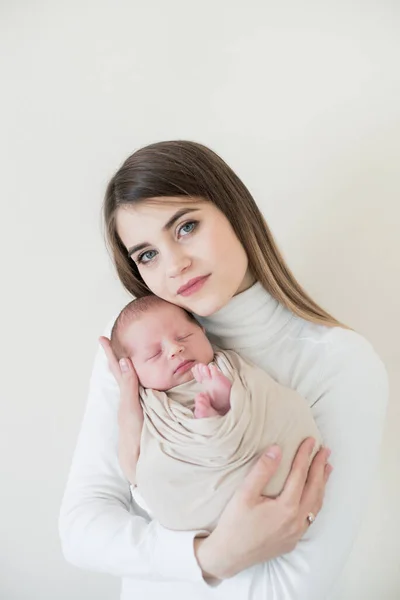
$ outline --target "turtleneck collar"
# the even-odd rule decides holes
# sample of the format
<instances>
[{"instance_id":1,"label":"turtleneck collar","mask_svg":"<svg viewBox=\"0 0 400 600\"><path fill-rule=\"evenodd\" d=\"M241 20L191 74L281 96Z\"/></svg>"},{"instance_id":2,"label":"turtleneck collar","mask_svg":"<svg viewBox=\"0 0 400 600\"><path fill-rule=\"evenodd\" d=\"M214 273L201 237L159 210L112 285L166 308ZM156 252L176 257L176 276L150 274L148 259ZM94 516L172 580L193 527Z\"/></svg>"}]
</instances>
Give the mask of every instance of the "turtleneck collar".
<instances>
[{"instance_id":1,"label":"turtleneck collar","mask_svg":"<svg viewBox=\"0 0 400 600\"><path fill-rule=\"evenodd\" d=\"M261 283L257 282L249 288L233 297L228 304L210 316L200 317L196 315L196 319L204 326L212 342L224 349L233 348L237 350L256 347L259 343L264 345L284 327L294 316L292 312L282 305L265 290Z\"/></svg>"}]
</instances>

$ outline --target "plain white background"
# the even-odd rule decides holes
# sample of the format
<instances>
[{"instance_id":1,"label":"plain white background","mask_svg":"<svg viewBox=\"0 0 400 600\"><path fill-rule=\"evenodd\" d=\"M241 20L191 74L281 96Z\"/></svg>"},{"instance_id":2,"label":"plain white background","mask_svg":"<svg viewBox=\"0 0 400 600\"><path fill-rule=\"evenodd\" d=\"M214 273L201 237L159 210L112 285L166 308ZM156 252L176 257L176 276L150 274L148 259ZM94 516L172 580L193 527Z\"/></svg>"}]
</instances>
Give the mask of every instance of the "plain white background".
<instances>
[{"instance_id":1,"label":"plain white background","mask_svg":"<svg viewBox=\"0 0 400 600\"><path fill-rule=\"evenodd\" d=\"M1 111L1 358L2 384L0 431L1 488L0 537L0 597L5 600L106 600L118 598L119 582L108 575L85 573L67 564L60 553L57 529L58 511L84 407L96 341L109 319L128 299L116 278L103 244L100 211L105 184L124 159L138 147L162 139L186 138L202 142L221 154L250 188L263 211L291 268L302 284L321 305L370 339L386 364L391 380L391 395L379 469L370 491L363 525L336 593L339 600L394 600L400 597L399 383L400 211L399 205L400 113L400 10L397 1L356 2L182 1L107 1L35 2L3 0L0 10Z\"/></svg>"}]
</instances>

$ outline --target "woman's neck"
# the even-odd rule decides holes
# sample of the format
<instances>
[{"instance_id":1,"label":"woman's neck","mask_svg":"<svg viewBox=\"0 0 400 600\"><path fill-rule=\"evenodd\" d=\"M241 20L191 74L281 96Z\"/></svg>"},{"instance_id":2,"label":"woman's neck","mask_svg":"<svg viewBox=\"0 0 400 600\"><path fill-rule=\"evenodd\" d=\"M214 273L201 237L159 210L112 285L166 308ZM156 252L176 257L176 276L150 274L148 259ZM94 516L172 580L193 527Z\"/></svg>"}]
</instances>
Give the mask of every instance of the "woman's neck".
<instances>
[{"instance_id":1,"label":"woman's neck","mask_svg":"<svg viewBox=\"0 0 400 600\"><path fill-rule=\"evenodd\" d=\"M282 305L266 291L260 282L256 282L242 292L238 292L226 305L212 315L205 317L195 317L205 328L212 341L222 348L231 348L235 349L253 347L259 343L264 344L287 324L294 316L292 312Z\"/></svg>"},{"instance_id":2,"label":"woman's neck","mask_svg":"<svg viewBox=\"0 0 400 600\"><path fill-rule=\"evenodd\" d=\"M251 269L247 269L246 273L241 284L235 294L235 296L245 291L251 287L252 286L253 286L256 281L255 277L250 270Z\"/></svg>"}]
</instances>

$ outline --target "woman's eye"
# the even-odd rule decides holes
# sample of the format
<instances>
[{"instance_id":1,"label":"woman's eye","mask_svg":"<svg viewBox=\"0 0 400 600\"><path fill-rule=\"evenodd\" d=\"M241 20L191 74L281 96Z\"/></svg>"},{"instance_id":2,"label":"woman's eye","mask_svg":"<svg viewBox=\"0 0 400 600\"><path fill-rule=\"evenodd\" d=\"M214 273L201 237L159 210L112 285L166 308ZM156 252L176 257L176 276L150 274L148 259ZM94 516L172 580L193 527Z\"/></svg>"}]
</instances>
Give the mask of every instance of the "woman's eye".
<instances>
[{"instance_id":1,"label":"woman's eye","mask_svg":"<svg viewBox=\"0 0 400 600\"><path fill-rule=\"evenodd\" d=\"M137 258L137 263L140 264L145 264L151 261L154 257L157 251L153 250L147 250L139 255Z\"/></svg>"},{"instance_id":2,"label":"woman's eye","mask_svg":"<svg viewBox=\"0 0 400 600\"><path fill-rule=\"evenodd\" d=\"M157 255L157 251L153 250L147 250L143 252L137 257L136 262L138 264L146 264L153 261L156 255ZM178 232L180 236L184 237L192 233L196 228L198 224L198 221L191 221L186 223L179 227Z\"/></svg>"},{"instance_id":3,"label":"woman's eye","mask_svg":"<svg viewBox=\"0 0 400 600\"><path fill-rule=\"evenodd\" d=\"M190 221L181 226L178 230L179 233L184 236L189 234L193 232L196 228L198 223L198 221Z\"/></svg>"}]
</instances>

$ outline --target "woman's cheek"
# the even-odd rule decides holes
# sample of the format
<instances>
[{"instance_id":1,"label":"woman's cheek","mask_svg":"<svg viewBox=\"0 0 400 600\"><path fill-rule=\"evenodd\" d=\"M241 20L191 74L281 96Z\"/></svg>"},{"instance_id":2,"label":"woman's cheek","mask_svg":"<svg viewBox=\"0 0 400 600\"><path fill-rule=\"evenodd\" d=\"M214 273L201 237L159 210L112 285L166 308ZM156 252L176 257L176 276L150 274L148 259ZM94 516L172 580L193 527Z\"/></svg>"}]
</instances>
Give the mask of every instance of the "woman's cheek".
<instances>
[{"instance_id":1,"label":"woman's cheek","mask_svg":"<svg viewBox=\"0 0 400 600\"><path fill-rule=\"evenodd\" d=\"M163 291L158 277L154 276L154 274L149 275L148 273L141 273L143 281L152 293L162 298L164 297Z\"/></svg>"}]
</instances>

